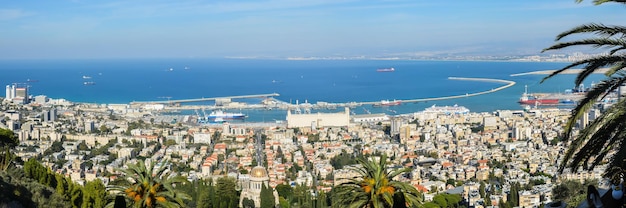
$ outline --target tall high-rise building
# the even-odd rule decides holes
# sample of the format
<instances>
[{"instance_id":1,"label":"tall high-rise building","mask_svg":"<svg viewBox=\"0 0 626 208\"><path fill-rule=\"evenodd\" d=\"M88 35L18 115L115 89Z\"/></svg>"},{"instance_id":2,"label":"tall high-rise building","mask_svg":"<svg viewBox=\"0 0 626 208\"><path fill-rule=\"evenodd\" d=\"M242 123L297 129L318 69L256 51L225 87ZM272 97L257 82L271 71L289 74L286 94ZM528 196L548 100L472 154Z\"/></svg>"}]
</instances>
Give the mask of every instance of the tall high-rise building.
<instances>
[{"instance_id":1,"label":"tall high-rise building","mask_svg":"<svg viewBox=\"0 0 626 208\"><path fill-rule=\"evenodd\" d=\"M5 98L8 100L12 100L16 98L16 93L17 85L18 84L14 83L10 85L7 85L6 88L6 94Z\"/></svg>"},{"instance_id":2,"label":"tall high-rise building","mask_svg":"<svg viewBox=\"0 0 626 208\"><path fill-rule=\"evenodd\" d=\"M16 86L15 91L15 96L13 99L23 100L21 101L25 104L27 104L29 99L28 90L27 86Z\"/></svg>"},{"instance_id":3,"label":"tall high-rise building","mask_svg":"<svg viewBox=\"0 0 626 208\"><path fill-rule=\"evenodd\" d=\"M42 112L42 121L47 122L54 122L56 119L56 108L50 108L52 109L44 110Z\"/></svg>"},{"instance_id":4,"label":"tall high-rise building","mask_svg":"<svg viewBox=\"0 0 626 208\"><path fill-rule=\"evenodd\" d=\"M57 114L57 110L56 108L52 108L51 110L50 108L49 115L50 121L54 122L55 120L56 122Z\"/></svg>"},{"instance_id":5,"label":"tall high-rise building","mask_svg":"<svg viewBox=\"0 0 626 208\"><path fill-rule=\"evenodd\" d=\"M50 121L50 112L48 110L44 110L43 109L41 118L43 122L47 122Z\"/></svg>"},{"instance_id":6,"label":"tall high-rise building","mask_svg":"<svg viewBox=\"0 0 626 208\"><path fill-rule=\"evenodd\" d=\"M8 85L6 87L6 94L5 99L10 100L12 99L12 92L11 87L12 86Z\"/></svg>"},{"instance_id":7,"label":"tall high-rise building","mask_svg":"<svg viewBox=\"0 0 626 208\"><path fill-rule=\"evenodd\" d=\"M400 133L400 127L405 123L402 118L398 116L391 117L391 121L390 132L391 136L393 136Z\"/></svg>"},{"instance_id":8,"label":"tall high-rise building","mask_svg":"<svg viewBox=\"0 0 626 208\"><path fill-rule=\"evenodd\" d=\"M84 124L84 129L85 127L84 131L88 133L90 133L94 131L95 129L95 125L94 121L86 121Z\"/></svg>"},{"instance_id":9,"label":"tall high-rise building","mask_svg":"<svg viewBox=\"0 0 626 208\"><path fill-rule=\"evenodd\" d=\"M14 102L20 102L26 104L29 102L28 87L26 84L14 83L6 86L5 91L6 96L5 98Z\"/></svg>"},{"instance_id":10,"label":"tall high-rise building","mask_svg":"<svg viewBox=\"0 0 626 208\"><path fill-rule=\"evenodd\" d=\"M16 84L12 84L14 85L11 85L11 92L10 96L12 100L13 99L16 97L16 91L15 87L16 89Z\"/></svg>"}]
</instances>

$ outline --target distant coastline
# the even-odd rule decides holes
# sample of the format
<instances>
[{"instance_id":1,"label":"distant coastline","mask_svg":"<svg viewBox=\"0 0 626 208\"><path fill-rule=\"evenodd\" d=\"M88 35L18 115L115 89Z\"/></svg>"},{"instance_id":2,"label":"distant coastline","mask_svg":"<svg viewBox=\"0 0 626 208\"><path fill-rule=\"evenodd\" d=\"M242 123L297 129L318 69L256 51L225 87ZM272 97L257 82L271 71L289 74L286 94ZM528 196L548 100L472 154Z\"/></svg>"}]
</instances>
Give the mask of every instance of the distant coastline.
<instances>
[{"instance_id":1,"label":"distant coastline","mask_svg":"<svg viewBox=\"0 0 626 208\"><path fill-rule=\"evenodd\" d=\"M515 76L534 75L548 75L558 70L539 70L541 71L536 71L521 73L511 74L510 76L514 77ZM562 74L576 74L580 73L583 69L568 69L562 72L560 73ZM593 72L596 74L605 73L607 72L609 68L601 68Z\"/></svg>"}]
</instances>

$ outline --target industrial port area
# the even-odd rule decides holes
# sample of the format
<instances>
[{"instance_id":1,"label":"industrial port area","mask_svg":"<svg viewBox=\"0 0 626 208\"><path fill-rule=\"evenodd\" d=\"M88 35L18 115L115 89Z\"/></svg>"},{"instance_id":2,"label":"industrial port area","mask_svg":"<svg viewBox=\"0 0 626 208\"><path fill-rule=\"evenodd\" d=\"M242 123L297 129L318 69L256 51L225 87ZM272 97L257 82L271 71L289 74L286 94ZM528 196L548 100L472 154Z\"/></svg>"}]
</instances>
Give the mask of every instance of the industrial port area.
<instances>
[{"instance_id":1,"label":"industrial port area","mask_svg":"<svg viewBox=\"0 0 626 208\"><path fill-rule=\"evenodd\" d=\"M340 109L345 107L354 108L365 106L380 107L393 106L412 103L421 103L462 98L487 94L499 91L510 87L517 84L513 81L498 79L455 77L449 77L448 80L490 82L501 83L505 85L485 91L450 96L425 98L384 100L374 101L366 101L338 103L319 101L311 103L306 100L303 103L297 100L294 102L287 102L279 99L280 94L276 93L230 96L173 100L145 101L135 101L129 104L134 107L163 112L170 112L193 111L200 117L198 111L205 111L240 110L290 110L297 114L305 113L311 113L312 111ZM519 104L524 105L528 108L543 106L572 106L583 97L585 92L589 89L582 85L572 89L568 89L561 93L529 93L527 87L518 100ZM610 93L604 98L604 102L608 103L613 102L617 99L617 93L621 93L624 89L620 89L615 93ZM263 99L258 103L237 102L239 99Z\"/></svg>"},{"instance_id":2,"label":"industrial port area","mask_svg":"<svg viewBox=\"0 0 626 208\"><path fill-rule=\"evenodd\" d=\"M362 108L366 114L372 114L367 107L387 107L413 103L420 103L461 98L488 94L508 88L517 84L513 81L498 79L453 77L449 77L450 80L467 81L492 82L505 84L500 87L484 91L451 96L409 99L400 100L396 99L392 100L368 101L337 103L318 101L312 104L306 100L302 103L296 99L295 103L283 101L278 98L281 94L275 93L204 98L158 101L147 101L131 102L130 106L159 114L162 120L167 122L180 121L203 124L220 124L226 122L235 122L242 123L249 115L240 112L244 110L250 112L268 111L275 110L296 114L308 114L322 112L331 112L346 109L353 109ZM517 102L527 110L540 108L567 107L571 108L581 99L589 88L582 85L575 88L566 90L560 93L528 93L527 86ZM429 112L449 114L466 114L470 110L462 106L434 106L425 109L420 112ZM607 94L601 102L609 104L615 102L624 89L619 88L616 92ZM239 99L261 99L262 101L258 103L238 102ZM401 116L391 109L386 109L394 115ZM284 121L273 119L278 125ZM358 113L353 111L348 114L353 116ZM239 111L239 113L231 113L225 111Z\"/></svg>"},{"instance_id":3,"label":"industrial port area","mask_svg":"<svg viewBox=\"0 0 626 208\"><path fill-rule=\"evenodd\" d=\"M315 103L310 103L307 101L301 103L297 101L293 103L283 101L276 98L281 95L277 93L220 97L158 101L140 101L130 102L131 106L154 110L172 111L193 110L199 110L204 109L208 110L225 109L270 109L292 110L299 112L306 112L312 109L334 109L346 107L352 108L369 105L374 106L390 106L403 104L453 99L481 95L491 93L508 88L516 84L515 82L507 80L480 78L449 77L450 80L492 82L503 83L503 86L485 91L451 96L397 100L363 101L359 102L337 103L325 102L319 101ZM263 98L262 102L258 104L252 104L241 102L234 102L235 99L249 99L252 98ZM214 105L196 105L187 103L212 102Z\"/></svg>"},{"instance_id":4,"label":"industrial port area","mask_svg":"<svg viewBox=\"0 0 626 208\"><path fill-rule=\"evenodd\" d=\"M252 124L259 120L255 117L267 115L271 110L274 117L268 119L262 118L260 123L265 123L269 121L274 121L279 124L284 122L285 111L294 114L307 114L337 112L346 109L353 109L349 114L353 116L362 109L364 114L371 114L372 107L389 107L414 103L425 103L431 101L437 101L464 98L492 93L508 88L516 84L514 81L499 79L458 77L448 77L449 80L483 82L492 82L504 85L498 87L478 92L439 97L369 101L359 101L338 103L319 101L312 103L305 99L302 103L298 100L287 102L279 99L280 93L274 93L230 96L218 97L208 97L172 100L171 97L159 97L160 99L167 98L167 100L143 101L134 101L127 104L108 104L108 109L127 108L136 109L141 113L147 113L157 116L156 121L169 123L182 122L204 124L220 124L225 122L248 123ZM529 93L527 86L517 102L527 110L535 108L564 106L570 107L577 103L588 89L583 85L567 90L561 93ZM28 88L18 84L6 86L7 97L15 102L23 102L28 93ZM434 106L427 108L421 112L432 112L450 114L466 114L470 110L462 106ZM608 103L614 102L617 98L617 94L625 90L619 89L617 93L608 93L603 102ZM378 114L400 115L392 108L384 108L383 112ZM83 103L84 106L92 106L85 109L101 109L98 104ZM261 102L249 102L256 99Z\"/></svg>"}]
</instances>

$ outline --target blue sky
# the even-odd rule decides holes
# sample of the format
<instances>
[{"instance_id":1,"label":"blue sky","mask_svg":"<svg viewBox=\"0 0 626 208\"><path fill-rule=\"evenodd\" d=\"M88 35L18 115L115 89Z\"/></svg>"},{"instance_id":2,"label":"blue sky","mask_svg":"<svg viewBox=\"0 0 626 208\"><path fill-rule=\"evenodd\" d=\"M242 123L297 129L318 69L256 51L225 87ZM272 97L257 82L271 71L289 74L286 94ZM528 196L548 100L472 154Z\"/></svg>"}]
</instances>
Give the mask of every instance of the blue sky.
<instances>
[{"instance_id":1,"label":"blue sky","mask_svg":"<svg viewBox=\"0 0 626 208\"><path fill-rule=\"evenodd\" d=\"M598 22L609 24L625 24L626 7L618 4L607 4L594 7L589 0L577 5L574 0L526 0L520 1L498 0L458 1L446 0L431 1L419 0L226 0L197 1L167 0L103 1L90 0L20 1L0 0L0 58L155 58L216 57L284 57L329 56L374 56L470 54L485 55L534 54L553 43L556 35L560 32L583 23Z\"/></svg>"}]
</instances>

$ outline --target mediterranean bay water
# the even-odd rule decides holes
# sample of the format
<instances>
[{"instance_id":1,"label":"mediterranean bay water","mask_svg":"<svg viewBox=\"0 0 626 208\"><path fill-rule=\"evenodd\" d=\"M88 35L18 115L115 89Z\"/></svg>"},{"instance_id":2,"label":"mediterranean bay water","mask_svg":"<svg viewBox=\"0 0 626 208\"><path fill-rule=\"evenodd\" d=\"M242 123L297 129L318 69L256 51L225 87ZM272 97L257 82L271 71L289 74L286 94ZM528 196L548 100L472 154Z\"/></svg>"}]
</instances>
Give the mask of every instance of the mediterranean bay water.
<instances>
[{"instance_id":1,"label":"mediterranean bay water","mask_svg":"<svg viewBox=\"0 0 626 208\"><path fill-rule=\"evenodd\" d=\"M356 114L373 113L399 114L420 111L433 105L459 105L467 107L473 112L495 111L501 109L519 110L523 108L517 102L526 84L530 92L558 93L572 88L575 75L561 75L539 84L544 75L509 76L513 74L541 70L558 69L568 63L534 62L441 61L383 60L265 60L240 59L120 59L116 60L0 60L0 84L28 83L31 95L46 95L52 98L63 98L75 102L102 103L128 103L132 101L144 101L214 97L274 93L281 94L277 99L289 102L353 102L412 99L459 95L489 90L505 84L499 83L451 80L447 77L495 78L515 81L517 85L500 91L479 96L448 100L405 104L383 108L368 106L357 107L351 110ZM286 111L238 110L249 115L248 121L261 121L284 120ZM584 85L590 86L592 80L597 81L604 75L593 75ZM396 72L377 72L376 69L394 67ZM262 99L236 100L258 104ZM84 82L94 82L94 85L84 85Z\"/></svg>"}]
</instances>

